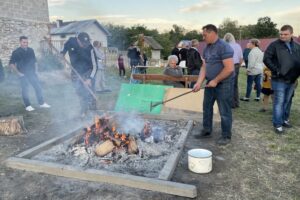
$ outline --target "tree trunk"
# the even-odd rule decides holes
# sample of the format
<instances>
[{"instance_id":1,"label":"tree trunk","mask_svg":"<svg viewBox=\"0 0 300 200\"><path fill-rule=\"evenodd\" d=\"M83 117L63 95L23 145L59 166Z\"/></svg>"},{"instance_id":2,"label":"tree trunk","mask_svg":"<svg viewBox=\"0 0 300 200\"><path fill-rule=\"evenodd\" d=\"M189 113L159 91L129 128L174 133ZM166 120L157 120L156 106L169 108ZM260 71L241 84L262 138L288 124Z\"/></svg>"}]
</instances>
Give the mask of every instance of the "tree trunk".
<instances>
[{"instance_id":1,"label":"tree trunk","mask_svg":"<svg viewBox=\"0 0 300 200\"><path fill-rule=\"evenodd\" d=\"M15 135L20 134L28 132L27 131L24 125L23 116L12 116L10 117L1 117L0 120L0 135L4 135L8 136L11 135Z\"/></svg>"}]
</instances>

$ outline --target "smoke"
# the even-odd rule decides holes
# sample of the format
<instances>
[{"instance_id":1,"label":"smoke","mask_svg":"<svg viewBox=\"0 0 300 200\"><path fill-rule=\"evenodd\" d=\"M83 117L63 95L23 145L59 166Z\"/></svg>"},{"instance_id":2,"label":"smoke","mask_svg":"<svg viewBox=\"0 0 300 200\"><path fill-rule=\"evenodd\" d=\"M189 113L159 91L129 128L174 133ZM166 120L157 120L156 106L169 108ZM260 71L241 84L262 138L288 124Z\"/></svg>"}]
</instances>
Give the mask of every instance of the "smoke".
<instances>
[{"instance_id":1,"label":"smoke","mask_svg":"<svg viewBox=\"0 0 300 200\"><path fill-rule=\"evenodd\" d=\"M79 117L80 111L79 99L72 85L71 81L68 76L68 73L63 70L57 70L55 71L40 73L39 77L42 83L44 98L45 102L46 102L52 106L49 110L51 117L54 122L60 122L67 121L71 122L76 120ZM47 90L44 89L47 88Z\"/></svg>"},{"instance_id":2,"label":"smoke","mask_svg":"<svg viewBox=\"0 0 300 200\"><path fill-rule=\"evenodd\" d=\"M140 133L144 126L145 122L145 120L135 112L132 112L128 113L118 113L115 120L116 120L118 127L118 129L126 133L134 134L139 133Z\"/></svg>"}]
</instances>

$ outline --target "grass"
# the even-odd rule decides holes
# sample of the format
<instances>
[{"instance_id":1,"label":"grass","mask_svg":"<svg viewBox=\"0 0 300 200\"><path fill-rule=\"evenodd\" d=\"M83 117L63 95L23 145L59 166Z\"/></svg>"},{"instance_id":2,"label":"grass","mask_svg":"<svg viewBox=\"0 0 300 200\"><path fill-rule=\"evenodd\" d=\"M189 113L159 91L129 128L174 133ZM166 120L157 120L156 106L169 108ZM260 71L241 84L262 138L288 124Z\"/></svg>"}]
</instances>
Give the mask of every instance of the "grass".
<instances>
[{"instance_id":1,"label":"grass","mask_svg":"<svg viewBox=\"0 0 300 200\"><path fill-rule=\"evenodd\" d=\"M253 101L247 102L240 102L240 108L234 110L234 118L248 123L255 124L261 127L261 131L260 138L266 140L270 142L269 147L270 148L275 151L279 151L288 153L292 153L298 150L299 152L300 136L300 122L299 118L300 114L300 88L298 87L295 92L295 96L294 96L291 110L290 121L292 122L293 128L288 130L286 129L287 134L281 137L277 137L277 135L273 133L272 120L272 105L270 104L268 112L262 113L257 111L261 108L261 102L256 102L252 100L255 96L255 91L252 91L252 95L251 100ZM243 67L240 72L239 79L239 86L240 96L244 96L246 89L246 73Z\"/></svg>"},{"instance_id":2,"label":"grass","mask_svg":"<svg viewBox=\"0 0 300 200\"><path fill-rule=\"evenodd\" d=\"M291 113L291 121L294 127L286 132L287 134L280 136L276 135L273 131L271 117L272 119L271 107L270 103L270 111L263 113L257 112L261 107L261 102L249 101L251 102L240 102L240 108L233 110L234 122L234 127L233 140L231 145L224 147L217 147L213 146L219 155L226 158L226 162L215 160L215 164L222 164L222 168L206 176L203 176L198 180L204 185L214 186L204 191L209 193L209 199L295 199L300 199L298 188L299 188L300 164L300 152L299 148L300 144L300 121L298 117L300 116L300 88L298 88L294 98ZM41 122L50 120L52 114L39 109L35 113L29 114L25 112L22 103L20 96L20 89L16 77L12 76L5 80L5 82L0 84L0 108L2 116L13 114L18 115L23 115L27 126L32 126L40 132L46 124ZM46 83L43 87L44 94L52 100L53 108L57 108L62 104L68 106L60 110L56 109L54 115L56 121L67 116L68 112L75 112L79 103L71 103L78 98L74 94L73 88L70 84L62 83L55 83L50 86ZM111 93L99 94L99 99L103 106L103 109L113 110L114 102L118 95L120 83L128 83L130 76L130 70L126 68L126 74L127 78L119 77L118 70L116 67L109 67L107 71L107 84L113 90ZM239 79L239 87L241 96L245 95L246 81L246 76L245 69L241 68ZM163 68L150 68L147 73L162 73ZM30 99L35 99L33 94ZM35 123L38 117L39 123ZM66 83L71 83L68 79ZM202 185L199 190L203 190ZM72 120L68 118L65 121Z\"/></svg>"}]
</instances>

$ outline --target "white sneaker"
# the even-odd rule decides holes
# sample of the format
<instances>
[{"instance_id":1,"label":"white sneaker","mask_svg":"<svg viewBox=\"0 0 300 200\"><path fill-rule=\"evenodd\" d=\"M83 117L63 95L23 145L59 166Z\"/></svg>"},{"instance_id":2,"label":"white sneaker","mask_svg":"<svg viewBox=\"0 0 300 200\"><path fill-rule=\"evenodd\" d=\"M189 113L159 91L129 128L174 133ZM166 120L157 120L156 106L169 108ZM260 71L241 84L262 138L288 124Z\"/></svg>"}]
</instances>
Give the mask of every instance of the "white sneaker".
<instances>
[{"instance_id":1,"label":"white sneaker","mask_svg":"<svg viewBox=\"0 0 300 200\"><path fill-rule=\"evenodd\" d=\"M51 106L49 104L45 103L39 106L42 108L50 108Z\"/></svg>"},{"instance_id":2,"label":"white sneaker","mask_svg":"<svg viewBox=\"0 0 300 200\"><path fill-rule=\"evenodd\" d=\"M26 111L30 111L28 112L33 111L35 110L32 106L27 106L26 109L25 107Z\"/></svg>"}]
</instances>

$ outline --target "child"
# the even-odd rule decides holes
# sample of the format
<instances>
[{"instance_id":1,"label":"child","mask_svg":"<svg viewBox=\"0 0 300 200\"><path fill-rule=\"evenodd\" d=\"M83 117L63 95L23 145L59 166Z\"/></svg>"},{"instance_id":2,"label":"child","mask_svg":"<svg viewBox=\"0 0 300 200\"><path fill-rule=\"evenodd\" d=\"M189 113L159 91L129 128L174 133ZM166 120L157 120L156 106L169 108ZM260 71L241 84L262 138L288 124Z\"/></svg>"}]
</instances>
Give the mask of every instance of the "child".
<instances>
[{"instance_id":1,"label":"child","mask_svg":"<svg viewBox=\"0 0 300 200\"><path fill-rule=\"evenodd\" d=\"M118 58L118 62L119 72L119 76L123 76L125 77L125 72L124 59L121 53ZM123 75L122 74L123 71Z\"/></svg>"},{"instance_id":2,"label":"child","mask_svg":"<svg viewBox=\"0 0 300 200\"><path fill-rule=\"evenodd\" d=\"M273 90L271 88L271 71L266 67L264 67L263 74L263 81L262 88L261 92L264 94L263 99L263 108L259 110L261 111L259 112L266 112L267 109L269 104L269 96L273 94Z\"/></svg>"}]
</instances>

